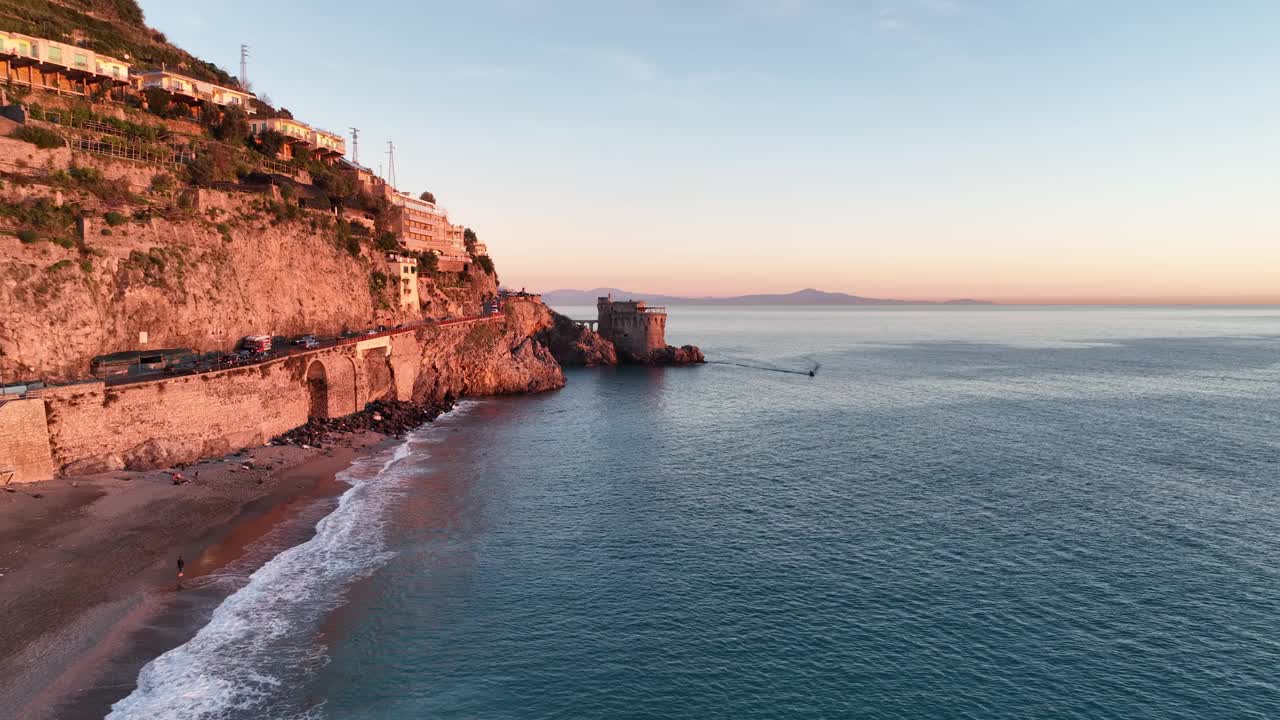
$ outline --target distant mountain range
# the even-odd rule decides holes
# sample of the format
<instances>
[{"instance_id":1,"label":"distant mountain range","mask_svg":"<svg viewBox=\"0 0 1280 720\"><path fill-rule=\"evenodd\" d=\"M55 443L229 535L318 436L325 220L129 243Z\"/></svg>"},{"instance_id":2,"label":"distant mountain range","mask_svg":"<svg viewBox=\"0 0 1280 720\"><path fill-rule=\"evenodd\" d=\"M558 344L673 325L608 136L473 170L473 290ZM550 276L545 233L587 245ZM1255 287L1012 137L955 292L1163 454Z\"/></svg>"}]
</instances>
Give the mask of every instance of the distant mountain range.
<instances>
[{"instance_id":1,"label":"distant mountain range","mask_svg":"<svg viewBox=\"0 0 1280 720\"><path fill-rule=\"evenodd\" d=\"M784 294L758 294L723 297L681 297L650 293L639 293L613 288L597 288L589 290L560 289L542 293L543 301L553 305L594 305L598 297L612 294L615 299L642 299L654 305L778 306L844 306L867 305L985 305L994 303L971 299L960 299L937 302L871 298L836 292L826 292L811 288Z\"/></svg>"}]
</instances>

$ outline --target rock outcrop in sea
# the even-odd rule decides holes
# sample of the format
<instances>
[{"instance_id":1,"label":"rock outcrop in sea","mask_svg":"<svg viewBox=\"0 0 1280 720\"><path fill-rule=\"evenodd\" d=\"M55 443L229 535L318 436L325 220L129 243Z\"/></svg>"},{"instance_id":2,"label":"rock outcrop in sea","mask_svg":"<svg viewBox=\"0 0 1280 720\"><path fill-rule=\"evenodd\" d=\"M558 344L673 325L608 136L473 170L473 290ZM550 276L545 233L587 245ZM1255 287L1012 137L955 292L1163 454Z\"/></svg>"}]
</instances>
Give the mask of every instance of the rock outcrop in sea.
<instances>
[{"instance_id":1,"label":"rock outcrop in sea","mask_svg":"<svg viewBox=\"0 0 1280 720\"><path fill-rule=\"evenodd\" d=\"M677 347L668 345L643 356L618 350L613 343L595 331L559 313L551 311L551 322L535 337L547 347L562 367L586 367L623 365L678 366L706 363L705 357L698 347L691 345Z\"/></svg>"}]
</instances>

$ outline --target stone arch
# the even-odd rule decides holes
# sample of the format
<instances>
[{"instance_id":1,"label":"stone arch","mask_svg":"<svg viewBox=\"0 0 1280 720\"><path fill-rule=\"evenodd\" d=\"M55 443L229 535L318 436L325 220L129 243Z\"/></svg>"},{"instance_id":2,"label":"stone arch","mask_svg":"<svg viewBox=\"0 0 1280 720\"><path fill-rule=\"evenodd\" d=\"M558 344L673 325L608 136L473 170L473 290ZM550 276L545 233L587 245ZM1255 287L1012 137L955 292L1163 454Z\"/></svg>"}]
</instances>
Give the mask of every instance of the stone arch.
<instances>
[{"instance_id":1,"label":"stone arch","mask_svg":"<svg viewBox=\"0 0 1280 720\"><path fill-rule=\"evenodd\" d=\"M329 397L328 374L324 363L319 360L313 360L307 368L306 379L309 400L308 413L308 418L324 418L329 417Z\"/></svg>"}]
</instances>

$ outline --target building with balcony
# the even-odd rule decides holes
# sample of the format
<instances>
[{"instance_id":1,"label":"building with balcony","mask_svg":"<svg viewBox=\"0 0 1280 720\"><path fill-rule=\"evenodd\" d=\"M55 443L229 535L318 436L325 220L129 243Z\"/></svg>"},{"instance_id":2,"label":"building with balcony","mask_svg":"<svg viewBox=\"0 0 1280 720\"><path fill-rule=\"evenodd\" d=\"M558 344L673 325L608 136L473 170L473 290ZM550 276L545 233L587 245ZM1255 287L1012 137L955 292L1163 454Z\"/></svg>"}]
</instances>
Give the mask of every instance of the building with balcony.
<instances>
[{"instance_id":1,"label":"building with balcony","mask_svg":"<svg viewBox=\"0 0 1280 720\"><path fill-rule=\"evenodd\" d=\"M174 102L187 105L195 115L214 107L239 107L249 114L253 114L257 111L249 102L255 97L250 93L200 80L163 69L133 75L133 83L138 90L159 89L164 90Z\"/></svg>"},{"instance_id":2,"label":"building with balcony","mask_svg":"<svg viewBox=\"0 0 1280 720\"><path fill-rule=\"evenodd\" d=\"M130 83L130 63L70 44L11 32L0 31L0 80L57 92L92 97L103 97L122 101Z\"/></svg>"},{"instance_id":3,"label":"building with balcony","mask_svg":"<svg viewBox=\"0 0 1280 720\"><path fill-rule=\"evenodd\" d=\"M416 311L420 309L418 290L418 264L415 258L390 253L387 257L387 273L391 277L392 283L399 298L399 306L403 309Z\"/></svg>"},{"instance_id":4,"label":"building with balcony","mask_svg":"<svg viewBox=\"0 0 1280 720\"><path fill-rule=\"evenodd\" d=\"M345 138L334 133L314 127L291 118L276 117L250 119L251 132L257 136L267 132L275 132L285 137L286 143L280 154L282 159L309 156L330 164L345 156Z\"/></svg>"},{"instance_id":5,"label":"building with balcony","mask_svg":"<svg viewBox=\"0 0 1280 720\"><path fill-rule=\"evenodd\" d=\"M472 262L463 241L464 227L450 223L447 211L432 202L415 197L407 193L395 192L391 198L392 209L390 229L396 236L401 245L410 250L435 253L438 257L438 268L444 271L461 272Z\"/></svg>"}]
</instances>

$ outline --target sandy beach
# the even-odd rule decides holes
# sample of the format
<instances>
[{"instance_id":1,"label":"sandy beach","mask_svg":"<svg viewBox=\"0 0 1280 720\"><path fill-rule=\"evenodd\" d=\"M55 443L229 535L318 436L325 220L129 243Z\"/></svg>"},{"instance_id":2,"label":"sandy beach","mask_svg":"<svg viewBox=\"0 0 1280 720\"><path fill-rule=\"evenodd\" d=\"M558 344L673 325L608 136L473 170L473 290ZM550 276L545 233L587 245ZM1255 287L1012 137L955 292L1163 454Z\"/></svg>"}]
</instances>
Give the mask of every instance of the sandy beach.
<instances>
[{"instance_id":1,"label":"sandy beach","mask_svg":"<svg viewBox=\"0 0 1280 720\"><path fill-rule=\"evenodd\" d=\"M217 573L233 562L238 575L246 575L271 556L249 553L255 542L272 532L273 553L309 538L315 524L347 486L335 478L364 449L388 440L384 435L367 430L333 435L323 449L292 446L265 446L179 469L187 483L174 484L171 471L115 472L6 487L0 493L0 617L6 619L0 637L0 704L15 720L102 717L112 703L130 692L140 667L155 656L185 641L205 622L215 606L237 586ZM176 561L180 553L186 562L184 589L176 592Z\"/></svg>"}]
</instances>

